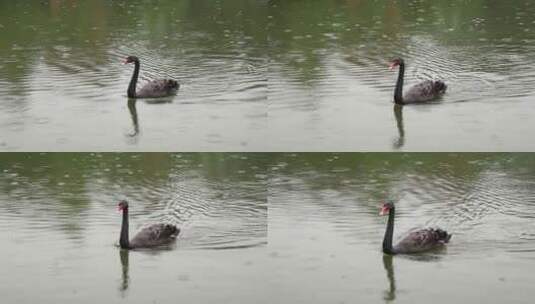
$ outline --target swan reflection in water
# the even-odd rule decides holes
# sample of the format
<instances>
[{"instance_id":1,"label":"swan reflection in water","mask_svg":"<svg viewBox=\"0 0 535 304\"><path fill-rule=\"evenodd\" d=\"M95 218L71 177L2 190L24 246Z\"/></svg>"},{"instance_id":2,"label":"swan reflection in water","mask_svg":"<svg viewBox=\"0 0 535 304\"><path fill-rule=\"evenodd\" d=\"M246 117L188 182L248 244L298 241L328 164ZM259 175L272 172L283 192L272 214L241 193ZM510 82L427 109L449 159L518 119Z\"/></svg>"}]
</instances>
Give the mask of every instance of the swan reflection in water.
<instances>
[{"instance_id":1,"label":"swan reflection in water","mask_svg":"<svg viewBox=\"0 0 535 304\"><path fill-rule=\"evenodd\" d=\"M128 109L130 113L131 118L133 127L133 132L126 134L127 138L129 139L130 143L134 144L137 143L137 139L139 138L140 133L140 129L139 120L138 116L136 102L137 104L137 99L133 98L129 98L127 104ZM160 98L144 99L145 104L165 104L172 103L172 98L166 97L168 98Z\"/></svg>"},{"instance_id":2,"label":"swan reflection in water","mask_svg":"<svg viewBox=\"0 0 535 304\"><path fill-rule=\"evenodd\" d=\"M396 283L394 275L393 262L392 264L393 256L388 254L383 254L383 265L386 272L389 284L389 288L384 292L384 298L385 302L391 302L395 300L396 296Z\"/></svg>"},{"instance_id":3,"label":"swan reflection in water","mask_svg":"<svg viewBox=\"0 0 535 304\"><path fill-rule=\"evenodd\" d=\"M128 288L129 282L129 251L127 250L122 249L120 250L119 251L120 259L122 270L122 275L119 287L119 291L120 291L123 298L126 294Z\"/></svg>"},{"instance_id":4,"label":"swan reflection in water","mask_svg":"<svg viewBox=\"0 0 535 304\"><path fill-rule=\"evenodd\" d=\"M132 132L126 134L128 141L132 144L136 144L140 134L139 123L139 119L137 113L137 108L136 104L138 99L132 98L128 98L128 104L127 102L128 110L130 113L130 117L132 120ZM173 102L172 98L154 98L152 99L145 99L144 102L148 104L164 104Z\"/></svg>"},{"instance_id":5,"label":"swan reflection in water","mask_svg":"<svg viewBox=\"0 0 535 304\"><path fill-rule=\"evenodd\" d=\"M383 265L387 276L388 282L388 287L383 294L383 298L386 303L393 302L396 298L396 281L394 271L393 260L394 256L389 254L383 254ZM403 258L409 260L417 262L436 262L441 260L443 256L447 251L447 247L442 247L434 250L430 253L410 255L402 255Z\"/></svg>"},{"instance_id":6,"label":"swan reflection in water","mask_svg":"<svg viewBox=\"0 0 535 304\"><path fill-rule=\"evenodd\" d=\"M129 268L129 258L130 250L126 249L119 248L119 254L121 266L121 276L118 289L122 297L126 297L130 283ZM161 246L157 248L159 250L141 249L135 251L138 253L146 254L154 256L160 255L161 251L170 251L176 248L174 245L168 245L166 246ZM119 247L118 243L116 246ZM134 261L135 263L135 256Z\"/></svg>"},{"instance_id":7,"label":"swan reflection in water","mask_svg":"<svg viewBox=\"0 0 535 304\"><path fill-rule=\"evenodd\" d=\"M130 98L128 100L128 107L131 117L133 125L133 132L128 134L129 137L137 137L139 133L139 124L137 111L136 104L136 99Z\"/></svg>"},{"instance_id":8,"label":"swan reflection in water","mask_svg":"<svg viewBox=\"0 0 535 304\"><path fill-rule=\"evenodd\" d=\"M403 106L395 103L394 108L394 115L396 120L398 133L398 138L395 139L393 143L393 148L397 150L397 149L401 149L404 146L405 142L405 134L403 122Z\"/></svg>"}]
</instances>

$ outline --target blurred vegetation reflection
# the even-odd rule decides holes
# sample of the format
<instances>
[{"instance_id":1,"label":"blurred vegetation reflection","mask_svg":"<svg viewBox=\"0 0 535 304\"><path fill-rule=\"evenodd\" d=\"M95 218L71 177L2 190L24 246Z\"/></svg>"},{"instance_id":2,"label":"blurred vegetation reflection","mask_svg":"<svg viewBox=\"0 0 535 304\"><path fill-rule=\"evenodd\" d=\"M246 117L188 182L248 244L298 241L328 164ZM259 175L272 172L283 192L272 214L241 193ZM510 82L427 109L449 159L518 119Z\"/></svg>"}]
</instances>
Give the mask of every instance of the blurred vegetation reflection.
<instances>
[{"instance_id":1,"label":"blurred vegetation reflection","mask_svg":"<svg viewBox=\"0 0 535 304\"><path fill-rule=\"evenodd\" d=\"M2 68L0 79L7 80L14 84L24 76L30 74L42 57L46 64L62 69L70 69L66 62L93 64L104 64L110 55L110 51L117 43L126 45L143 41L154 49L168 49L166 56L180 56L181 49L193 49L200 53L243 52L247 53L252 57L257 57L264 52L265 41L265 6L260 1L250 0L220 1L215 4L211 1L185 0L178 1L164 0L155 2L137 1L73 1L21 1L0 3L0 36L2 40L0 47L0 53ZM13 90L25 91L15 86Z\"/></svg>"},{"instance_id":2,"label":"blurred vegetation reflection","mask_svg":"<svg viewBox=\"0 0 535 304\"><path fill-rule=\"evenodd\" d=\"M324 74L321 70L329 69L324 63L326 58L334 53L340 53L355 65L363 64L369 59L386 61L399 54L417 52L411 48L419 44L413 37L427 37L440 42L441 47L454 49L460 45L466 45L463 51L475 54L488 53L486 59L482 58L484 68L499 53L512 52L519 56L527 55L532 51L535 32L528 29L532 22L531 16L535 11L535 5L529 2L515 0L507 2L501 2L485 0L471 1L456 0L445 2L423 1L390 1L386 0L372 1L347 0L343 1L330 0L320 1L293 0L280 1L270 1L268 29L272 56L274 61L290 65L296 70L303 81L314 79ZM495 66L494 72L499 68L504 72L510 70L511 65Z\"/></svg>"}]
</instances>

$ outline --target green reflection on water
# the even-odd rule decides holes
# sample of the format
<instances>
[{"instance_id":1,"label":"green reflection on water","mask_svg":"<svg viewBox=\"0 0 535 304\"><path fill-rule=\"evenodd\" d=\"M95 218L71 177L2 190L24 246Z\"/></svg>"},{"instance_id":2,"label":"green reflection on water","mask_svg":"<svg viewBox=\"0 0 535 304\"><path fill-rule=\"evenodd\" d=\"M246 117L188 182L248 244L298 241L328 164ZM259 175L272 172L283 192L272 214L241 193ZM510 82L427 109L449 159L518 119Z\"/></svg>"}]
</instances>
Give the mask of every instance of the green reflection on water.
<instances>
[{"instance_id":1,"label":"green reflection on water","mask_svg":"<svg viewBox=\"0 0 535 304\"><path fill-rule=\"evenodd\" d=\"M411 37L429 37L443 48L448 49L463 48L457 51L477 57L482 53L501 53L498 48L510 48L504 54L510 52L520 55L530 52L535 33L530 30L532 23L531 15L535 10L533 4L522 1L499 2L483 0L475 1L465 1L459 0L443 2L427 1L337 1L333 0L319 1L270 1L268 29L271 55L275 62L282 63L299 72L294 77L304 82L321 77L328 68L325 64L325 59L332 54L341 53L351 64L360 65L365 57L383 57L384 63L393 56L418 51L410 49L418 46ZM503 66L502 71L512 71Z\"/></svg>"},{"instance_id":2,"label":"green reflection on water","mask_svg":"<svg viewBox=\"0 0 535 304\"><path fill-rule=\"evenodd\" d=\"M73 72L66 63L78 63L89 67L104 64L109 57L116 57L109 53L120 43L133 46L139 43L150 46L153 51L157 50L164 56L179 58L183 52L190 53L216 53L220 54L238 52L257 57L263 54L266 42L265 25L266 7L257 1L249 0L223 1L219 2L194 0L149 2L143 1L97 1L21 1L0 3L0 54L2 67L0 77L15 84L22 78L31 74L41 60L46 64L68 72ZM24 93L24 87L11 87L13 93Z\"/></svg>"},{"instance_id":3,"label":"green reflection on water","mask_svg":"<svg viewBox=\"0 0 535 304\"><path fill-rule=\"evenodd\" d=\"M181 184L183 180L201 177L205 182L202 187L212 187L219 197L224 194L224 201L231 199L241 200L248 199L256 208L267 209L267 195L265 170L269 157L263 154L197 153L143 153L139 154L121 153L2 153L0 157L0 190L2 194L0 198L0 206L17 213L20 208L42 210L36 217L48 221L47 217L55 217L65 231L75 238L80 238L90 208L94 207L95 201L109 204L112 211L117 199L130 197L146 208L151 205L158 204L177 195L179 200L181 193L173 194L175 184ZM191 192L206 191L202 189L184 189Z\"/></svg>"},{"instance_id":4,"label":"green reflection on water","mask_svg":"<svg viewBox=\"0 0 535 304\"><path fill-rule=\"evenodd\" d=\"M392 185L404 180L408 175L415 176L423 180L440 176L453 180L462 180L464 184L469 184L478 180L483 172L490 170L504 171L515 176L535 176L535 155L518 153L513 154L507 153L296 153L287 153L283 154L275 154L270 172L272 177L282 176L297 177L301 179L317 191L328 189L337 189L342 192L350 189L369 194L369 201L382 201L392 194L395 198L400 195L392 192Z\"/></svg>"}]
</instances>

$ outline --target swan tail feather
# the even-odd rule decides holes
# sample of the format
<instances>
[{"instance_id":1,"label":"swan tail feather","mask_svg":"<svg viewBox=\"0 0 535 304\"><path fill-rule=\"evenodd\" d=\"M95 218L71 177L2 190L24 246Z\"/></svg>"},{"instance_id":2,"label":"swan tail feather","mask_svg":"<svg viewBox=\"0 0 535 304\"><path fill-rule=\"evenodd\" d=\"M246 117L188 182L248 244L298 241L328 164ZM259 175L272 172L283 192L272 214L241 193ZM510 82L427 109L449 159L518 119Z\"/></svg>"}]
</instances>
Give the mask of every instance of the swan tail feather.
<instances>
[{"instance_id":1,"label":"swan tail feather","mask_svg":"<svg viewBox=\"0 0 535 304\"><path fill-rule=\"evenodd\" d=\"M447 89L447 85L442 81L435 81L434 84L434 89L437 94L443 94L445 93Z\"/></svg>"},{"instance_id":2,"label":"swan tail feather","mask_svg":"<svg viewBox=\"0 0 535 304\"><path fill-rule=\"evenodd\" d=\"M179 87L179 83L176 81L171 79L167 79L169 80L166 80L166 85L168 89L178 89Z\"/></svg>"},{"instance_id":3,"label":"swan tail feather","mask_svg":"<svg viewBox=\"0 0 535 304\"><path fill-rule=\"evenodd\" d=\"M435 231L434 231L436 235L437 240L446 243L448 243L452 236L452 234L450 234L446 231L441 229L435 229Z\"/></svg>"}]
</instances>

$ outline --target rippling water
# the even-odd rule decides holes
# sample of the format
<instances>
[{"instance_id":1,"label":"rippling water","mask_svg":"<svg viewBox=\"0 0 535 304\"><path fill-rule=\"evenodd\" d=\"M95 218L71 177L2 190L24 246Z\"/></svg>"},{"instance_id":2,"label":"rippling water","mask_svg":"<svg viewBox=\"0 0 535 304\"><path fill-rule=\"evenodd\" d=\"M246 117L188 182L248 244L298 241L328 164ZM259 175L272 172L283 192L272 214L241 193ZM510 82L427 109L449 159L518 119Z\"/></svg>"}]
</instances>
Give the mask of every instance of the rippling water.
<instances>
[{"instance_id":1,"label":"rippling water","mask_svg":"<svg viewBox=\"0 0 535 304\"><path fill-rule=\"evenodd\" d=\"M304 145L308 151L350 151L386 151L402 149L414 151L502 151L533 150L533 146L521 136L532 125L535 73L531 67L533 63L532 54L535 48L534 6L531 2L519 1L490 3L458 1L439 3L416 1L393 2L389 1L272 1L268 14L270 56L269 73L270 133L275 151L302 151ZM393 114L392 99L397 73L387 69L388 61L395 57L404 57L406 65L406 87L425 79L443 79L448 85L448 93L438 102L430 105L406 107L401 115Z\"/></svg>"},{"instance_id":2,"label":"rippling water","mask_svg":"<svg viewBox=\"0 0 535 304\"><path fill-rule=\"evenodd\" d=\"M0 145L2 150L35 151L94 151L127 150L150 151L262 150L266 126L266 98L267 90L265 44L265 3L251 0L225 2L215 1L158 1L158 3L142 1L99 1L90 2L66 1L33 2L27 1L0 4L0 36L3 42L0 48ZM125 66L121 63L128 54L138 56L141 61L140 84L148 80L159 78L174 78L181 84L177 97L127 102L126 91L134 66Z\"/></svg>"},{"instance_id":3,"label":"rippling water","mask_svg":"<svg viewBox=\"0 0 535 304\"><path fill-rule=\"evenodd\" d=\"M49 154L16 153L0 155L0 241L3 245L0 261L0 267L12 275L0 278L0 291L5 301L21 303L41 302L47 303L94 302L96 298L106 302L117 302L122 299L135 303L164 302L183 297L201 302L256 301L264 292L262 275L265 271L265 249L267 241L267 155L256 154ZM115 206L121 198L130 201L130 229L134 232L145 225L155 222L174 223L182 229L173 250L123 252L117 246L122 217Z\"/></svg>"},{"instance_id":4,"label":"rippling water","mask_svg":"<svg viewBox=\"0 0 535 304\"><path fill-rule=\"evenodd\" d=\"M269 224L269 258L275 271L274 278L281 299L292 299L293 303L354 302L438 303L465 302L501 303L506 302L531 303L533 296L530 286L534 283L531 272L534 263L535 207L535 158L530 154L414 154L280 154L270 169ZM386 225L386 219L378 215L380 204L387 199L395 199L397 210L394 238L415 227L438 226L454 234L445 251L417 256L382 257L381 244Z\"/></svg>"},{"instance_id":5,"label":"rippling water","mask_svg":"<svg viewBox=\"0 0 535 304\"><path fill-rule=\"evenodd\" d=\"M6 300L16 302L70 303L76 301L136 302L168 302L180 298L207 303L236 302L279 302L304 303L380 301L406 303L461 301L499 303L507 302L530 303L535 246L535 156L531 154L388 154L372 153L198 154L192 153L102 154L96 153L66 154L7 153L0 155L0 239L4 246L0 258L0 267L11 275L0 278L0 291ZM395 237L415 227L440 226L454 235L446 250L415 256L384 257L380 249L386 220L378 215L380 203L387 199L395 200L397 208ZM130 201L132 231L154 222L171 222L183 229L176 244L167 250L123 251L117 247L121 218L115 207L120 198Z\"/></svg>"}]
</instances>

